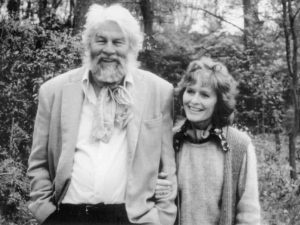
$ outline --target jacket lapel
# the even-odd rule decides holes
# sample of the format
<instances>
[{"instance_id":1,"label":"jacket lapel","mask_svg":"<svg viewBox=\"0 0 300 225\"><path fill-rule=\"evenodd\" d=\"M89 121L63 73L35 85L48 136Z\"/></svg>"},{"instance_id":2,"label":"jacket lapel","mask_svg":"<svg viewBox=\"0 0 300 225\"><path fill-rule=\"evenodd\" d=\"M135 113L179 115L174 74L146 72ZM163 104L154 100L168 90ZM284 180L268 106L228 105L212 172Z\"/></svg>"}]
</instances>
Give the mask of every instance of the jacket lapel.
<instances>
[{"instance_id":1,"label":"jacket lapel","mask_svg":"<svg viewBox=\"0 0 300 225\"><path fill-rule=\"evenodd\" d=\"M142 118L145 103L147 99L146 95L147 93L147 88L144 81L143 76L143 74L138 74L138 70L137 69L133 75L133 86L132 90L133 110L133 116L131 120L129 122L127 126L127 137L129 150L128 161L129 165L131 165L135 152L139 135Z\"/></svg>"},{"instance_id":2,"label":"jacket lapel","mask_svg":"<svg viewBox=\"0 0 300 225\"><path fill-rule=\"evenodd\" d=\"M62 150L60 159L60 163L58 165L56 179L56 190L59 195L58 198L60 198L62 190L66 184L65 181L69 179L72 170L74 153L75 153L75 147L76 143L81 112L83 100L83 95L81 79L84 71L80 70L75 74L70 76L70 81L63 87L62 94L61 119L62 145Z\"/></svg>"}]
</instances>

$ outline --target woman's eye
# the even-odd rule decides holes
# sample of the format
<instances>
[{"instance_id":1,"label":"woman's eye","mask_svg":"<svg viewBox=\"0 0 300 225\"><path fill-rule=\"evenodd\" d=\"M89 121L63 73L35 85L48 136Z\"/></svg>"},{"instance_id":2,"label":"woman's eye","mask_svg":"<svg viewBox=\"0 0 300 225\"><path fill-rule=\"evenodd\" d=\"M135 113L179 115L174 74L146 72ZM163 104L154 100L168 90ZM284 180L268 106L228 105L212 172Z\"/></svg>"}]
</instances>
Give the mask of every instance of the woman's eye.
<instances>
[{"instance_id":1,"label":"woman's eye","mask_svg":"<svg viewBox=\"0 0 300 225\"><path fill-rule=\"evenodd\" d=\"M200 94L205 98L209 98L211 96L207 93L203 92Z\"/></svg>"},{"instance_id":2,"label":"woman's eye","mask_svg":"<svg viewBox=\"0 0 300 225\"><path fill-rule=\"evenodd\" d=\"M194 94L196 92L192 89L187 88L186 91L188 94Z\"/></svg>"}]
</instances>

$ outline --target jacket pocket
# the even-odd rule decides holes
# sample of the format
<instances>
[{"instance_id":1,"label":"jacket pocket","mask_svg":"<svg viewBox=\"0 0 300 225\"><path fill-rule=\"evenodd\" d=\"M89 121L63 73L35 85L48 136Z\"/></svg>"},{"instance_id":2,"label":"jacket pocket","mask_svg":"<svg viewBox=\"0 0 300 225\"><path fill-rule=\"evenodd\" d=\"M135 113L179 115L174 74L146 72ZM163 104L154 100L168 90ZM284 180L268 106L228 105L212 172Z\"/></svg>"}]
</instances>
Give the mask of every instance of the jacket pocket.
<instances>
[{"instance_id":1,"label":"jacket pocket","mask_svg":"<svg viewBox=\"0 0 300 225\"><path fill-rule=\"evenodd\" d=\"M154 127L161 126L162 122L162 115L159 115L158 117L151 119L147 120L143 120L142 122L146 128L150 128Z\"/></svg>"}]
</instances>

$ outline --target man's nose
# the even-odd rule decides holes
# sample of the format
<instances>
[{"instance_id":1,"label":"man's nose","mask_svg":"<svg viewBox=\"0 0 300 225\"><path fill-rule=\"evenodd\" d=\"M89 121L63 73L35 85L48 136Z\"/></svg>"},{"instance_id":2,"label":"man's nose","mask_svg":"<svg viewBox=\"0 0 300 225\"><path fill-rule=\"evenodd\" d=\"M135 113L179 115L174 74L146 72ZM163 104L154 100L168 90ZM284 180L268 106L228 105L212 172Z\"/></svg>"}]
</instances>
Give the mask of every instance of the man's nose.
<instances>
[{"instance_id":1,"label":"man's nose","mask_svg":"<svg viewBox=\"0 0 300 225\"><path fill-rule=\"evenodd\" d=\"M103 51L104 53L108 55L111 55L115 53L115 50L111 42L109 42L104 46Z\"/></svg>"}]
</instances>

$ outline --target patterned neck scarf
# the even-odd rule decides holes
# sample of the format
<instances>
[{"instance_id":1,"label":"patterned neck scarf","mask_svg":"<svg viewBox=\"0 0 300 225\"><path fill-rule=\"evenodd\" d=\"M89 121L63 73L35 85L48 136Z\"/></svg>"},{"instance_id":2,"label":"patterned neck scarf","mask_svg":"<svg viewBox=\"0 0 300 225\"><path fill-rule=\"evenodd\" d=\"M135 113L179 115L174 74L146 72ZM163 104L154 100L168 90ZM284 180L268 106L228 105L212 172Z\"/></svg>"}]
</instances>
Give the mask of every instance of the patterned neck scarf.
<instances>
[{"instance_id":1,"label":"patterned neck scarf","mask_svg":"<svg viewBox=\"0 0 300 225\"><path fill-rule=\"evenodd\" d=\"M92 136L93 140L98 141L102 141L107 144L111 138L113 133L114 127L117 127L121 129L125 128L132 117L132 98L125 86L118 84L120 85L109 85L102 87L100 91L98 96L94 114L94 121L92 129Z\"/></svg>"},{"instance_id":2,"label":"patterned neck scarf","mask_svg":"<svg viewBox=\"0 0 300 225\"><path fill-rule=\"evenodd\" d=\"M190 122L186 119L179 121L178 125L174 127L173 145L175 150L179 152L181 145L185 140L189 141L193 143L202 143L207 141L211 137L217 137L220 142L222 150L225 152L229 151L229 147L226 138L222 129L219 129L211 125L210 125L204 130L196 130L192 129L192 126Z\"/></svg>"}]
</instances>

